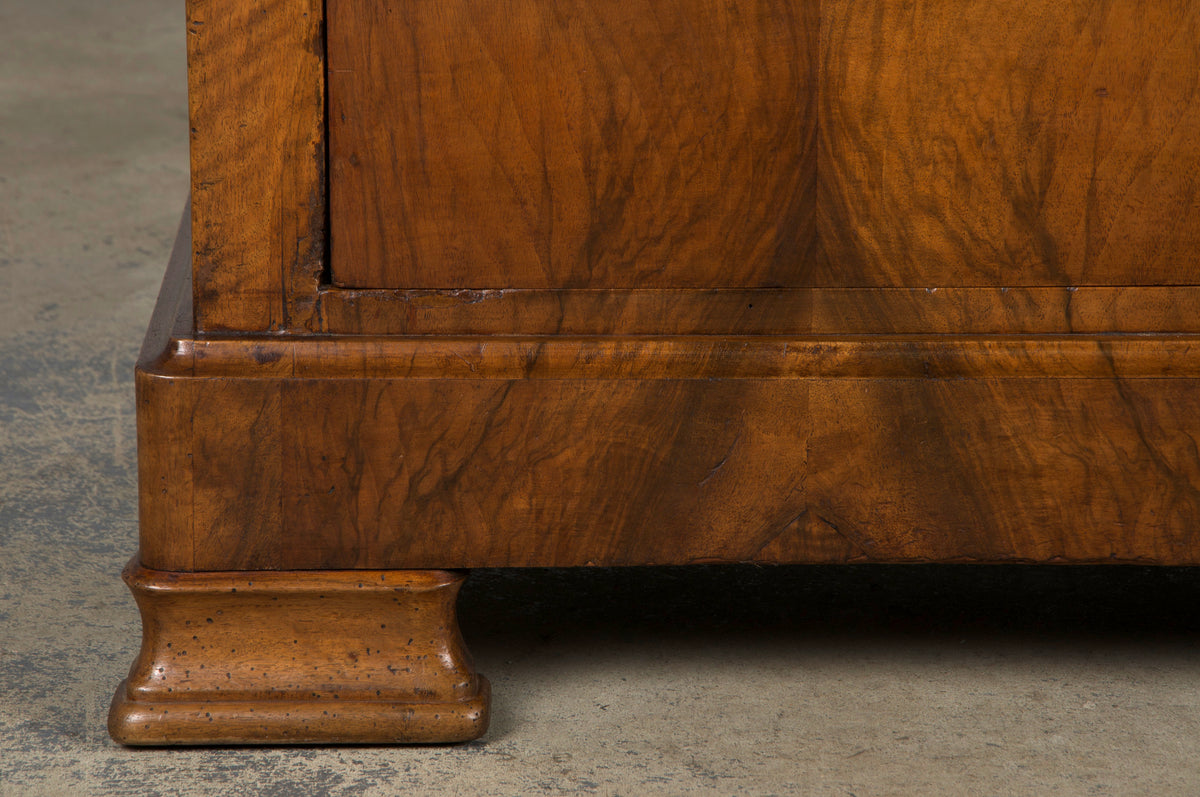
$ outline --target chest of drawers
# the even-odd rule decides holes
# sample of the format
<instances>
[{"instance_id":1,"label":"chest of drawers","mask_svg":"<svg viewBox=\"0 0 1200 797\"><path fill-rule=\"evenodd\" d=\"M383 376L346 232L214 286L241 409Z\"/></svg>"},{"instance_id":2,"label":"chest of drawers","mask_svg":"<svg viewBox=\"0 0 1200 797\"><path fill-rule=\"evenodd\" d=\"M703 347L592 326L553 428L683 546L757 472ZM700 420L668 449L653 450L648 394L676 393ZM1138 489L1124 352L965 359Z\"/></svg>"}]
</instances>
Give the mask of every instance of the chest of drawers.
<instances>
[{"instance_id":1,"label":"chest of drawers","mask_svg":"<svg viewBox=\"0 0 1200 797\"><path fill-rule=\"evenodd\" d=\"M487 729L488 682L474 671L455 624L454 593L469 568L758 562L1197 563L1200 559L1200 53L1200 3L994 0L188 0L192 197L138 369L141 550L125 575L144 615L144 646L114 701L109 730L125 744L444 741L471 739Z\"/></svg>"}]
</instances>

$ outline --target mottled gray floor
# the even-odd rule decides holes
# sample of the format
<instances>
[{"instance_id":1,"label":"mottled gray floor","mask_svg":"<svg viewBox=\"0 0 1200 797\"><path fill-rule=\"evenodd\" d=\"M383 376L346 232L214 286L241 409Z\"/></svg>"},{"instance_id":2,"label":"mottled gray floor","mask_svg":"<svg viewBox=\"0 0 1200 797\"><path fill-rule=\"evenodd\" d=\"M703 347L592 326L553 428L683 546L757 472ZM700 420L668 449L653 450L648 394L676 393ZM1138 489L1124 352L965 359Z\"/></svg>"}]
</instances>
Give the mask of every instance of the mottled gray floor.
<instances>
[{"instance_id":1,"label":"mottled gray floor","mask_svg":"<svg viewBox=\"0 0 1200 797\"><path fill-rule=\"evenodd\" d=\"M1197 650L1199 576L1189 571L1132 569L808 568L479 573L465 592L461 611L468 639L495 688L494 727L483 741L460 747L134 751L112 745L103 730L108 697L133 656L139 633L134 608L117 576L136 535L131 368L161 275L186 187L182 4L176 0L3 0L0 4L0 795L145 794L332 795L443 794L997 794L1200 795L1200 657Z\"/></svg>"}]
</instances>

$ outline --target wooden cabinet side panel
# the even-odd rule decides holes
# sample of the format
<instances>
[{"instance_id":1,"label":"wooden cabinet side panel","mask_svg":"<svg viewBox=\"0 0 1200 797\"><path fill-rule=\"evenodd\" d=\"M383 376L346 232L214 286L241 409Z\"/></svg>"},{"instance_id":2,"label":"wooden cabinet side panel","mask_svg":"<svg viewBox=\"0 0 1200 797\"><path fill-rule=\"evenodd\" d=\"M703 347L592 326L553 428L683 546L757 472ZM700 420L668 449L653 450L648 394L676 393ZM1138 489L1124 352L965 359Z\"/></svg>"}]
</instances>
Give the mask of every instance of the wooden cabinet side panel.
<instances>
[{"instance_id":1,"label":"wooden cabinet side panel","mask_svg":"<svg viewBox=\"0 0 1200 797\"><path fill-rule=\"evenodd\" d=\"M319 0L187 0L192 189L192 218L195 324L200 331L262 332L304 329L310 318L324 264L326 231L323 3Z\"/></svg>"},{"instance_id":2,"label":"wooden cabinet side panel","mask_svg":"<svg viewBox=\"0 0 1200 797\"><path fill-rule=\"evenodd\" d=\"M281 386L277 381L256 379L193 379L141 371L139 379L140 562L151 568L166 570L280 569L283 558L281 474Z\"/></svg>"},{"instance_id":3,"label":"wooden cabinet side panel","mask_svg":"<svg viewBox=\"0 0 1200 797\"><path fill-rule=\"evenodd\" d=\"M139 494L139 557L145 562L166 570L195 570L193 511L193 492L194 478L190 420L194 408L195 382L181 380L164 380L139 368L136 375Z\"/></svg>"},{"instance_id":4,"label":"wooden cabinet side panel","mask_svg":"<svg viewBox=\"0 0 1200 797\"><path fill-rule=\"evenodd\" d=\"M278 569L283 566L286 541L283 536L281 430L284 419L281 409L282 386L275 380L228 380L211 380L198 395L197 411L192 419L192 448L194 455L194 489L195 567L199 570L229 570L228 560L235 559L240 569Z\"/></svg>"}]
</instances>

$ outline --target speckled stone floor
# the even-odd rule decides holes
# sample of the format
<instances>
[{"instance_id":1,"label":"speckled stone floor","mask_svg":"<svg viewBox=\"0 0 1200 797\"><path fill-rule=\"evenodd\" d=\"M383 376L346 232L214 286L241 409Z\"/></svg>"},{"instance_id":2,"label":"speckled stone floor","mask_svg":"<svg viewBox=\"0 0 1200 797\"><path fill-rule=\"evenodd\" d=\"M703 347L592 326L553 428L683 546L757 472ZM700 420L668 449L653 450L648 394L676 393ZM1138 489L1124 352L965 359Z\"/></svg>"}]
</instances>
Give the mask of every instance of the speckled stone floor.
<instances>
[{"instance_id":1,"label":"speckled stone floor","mask_svg":"<svg viewBox=\"0 0 1200 797\"><path fill-rule=\"evenodd\" d=\"M493 728L482 741L455 747L127 750L114 745L103 731L108 698L133 657L139 634L134 606L117 575L136 545L135 472L131 370L186 192L186 164L182 3L174 0L4 0L0 5L0 795L192 795L589 794L1016 795L1200 795L1199 573L1178 570L925 567L751 568L480 572L464 590L461 621L478 663L496 687Z\"/></svg>"}]
</instances>

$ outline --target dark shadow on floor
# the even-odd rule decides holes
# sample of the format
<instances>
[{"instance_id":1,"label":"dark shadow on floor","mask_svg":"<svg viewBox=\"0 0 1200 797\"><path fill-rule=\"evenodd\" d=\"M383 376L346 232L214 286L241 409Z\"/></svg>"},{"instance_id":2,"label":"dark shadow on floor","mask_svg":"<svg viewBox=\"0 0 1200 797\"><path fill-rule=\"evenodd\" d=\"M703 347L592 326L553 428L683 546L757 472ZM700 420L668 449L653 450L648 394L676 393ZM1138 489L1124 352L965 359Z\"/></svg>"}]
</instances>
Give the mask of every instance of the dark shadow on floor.
<instances>
[{"instance_id":1,"label":"dark shadow on floor","mask_svg":"<svg viewBox=\"0 0 1200 797\"><path fill-rule=\"evenodd\" d=\"M766 638L803 635L826 639L844 637L906 637L931 641L950 636L1028 637L1066 641L1083 637L1108 639L1113 642L1182 641L1200 632L1200 614L1194 610L1200 595L1200 568L1162 568L1129 566L925 565L776 566L724 565L677 567L476 570L462 591L459 617L469 644L526 640L677 638L698 641L727 637L730 633Z\"/></svg>"}]
</instances>

